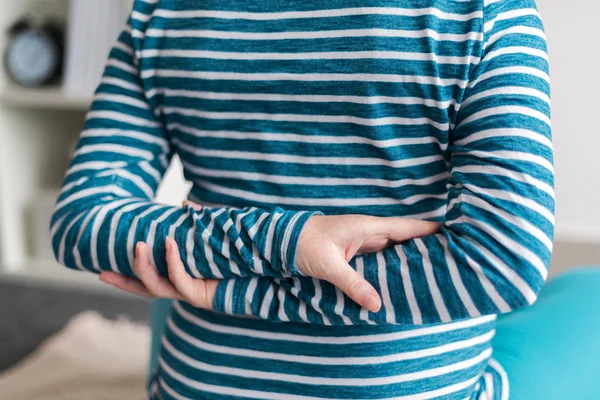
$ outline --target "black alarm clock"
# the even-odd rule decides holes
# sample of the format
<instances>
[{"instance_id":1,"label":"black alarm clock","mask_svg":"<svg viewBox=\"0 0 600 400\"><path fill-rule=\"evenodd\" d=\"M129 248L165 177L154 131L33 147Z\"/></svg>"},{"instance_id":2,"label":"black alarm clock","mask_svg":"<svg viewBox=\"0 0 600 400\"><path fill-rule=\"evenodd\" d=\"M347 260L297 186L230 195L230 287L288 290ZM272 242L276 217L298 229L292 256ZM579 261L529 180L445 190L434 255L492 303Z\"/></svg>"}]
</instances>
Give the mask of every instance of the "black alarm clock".
<instances>
[{"instance_id":1,"label":"black alarm clock","mask_svg":"<svg viewBox=\"0 0 600 400\"><path fill-rule=\"evenodd\" d=\"M40 87L54 82L59 78L62 71L64 44L64 34L62 28L57 24L51 22L38 24L27 18L23 18L12 26L8 32L9 39L5 54L5 67L10 78L18 84L28 87Z\"/></svg>"}]
</instances>

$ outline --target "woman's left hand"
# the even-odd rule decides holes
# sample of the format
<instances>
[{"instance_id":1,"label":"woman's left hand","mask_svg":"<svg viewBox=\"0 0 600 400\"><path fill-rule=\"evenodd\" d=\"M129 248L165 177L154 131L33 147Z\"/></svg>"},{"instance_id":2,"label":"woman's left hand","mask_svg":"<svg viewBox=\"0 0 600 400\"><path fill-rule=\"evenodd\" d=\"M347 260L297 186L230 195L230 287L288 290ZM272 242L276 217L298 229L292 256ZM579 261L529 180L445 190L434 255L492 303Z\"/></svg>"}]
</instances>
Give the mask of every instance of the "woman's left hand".
<instances>
[{"instance_id":1,"label":"woman's left hand","mask_svg":"<svg viewBox=\"0 0 600 400\"><path fill-rule=\"evenodd\" d=\"M136 247L135 264L134 268L140 281L112 272L103 272L100 276L101 281L124 291L150 298L160 298L182 300L196 307L212 310L216 291L219 281L192 278L187 272L181 259L177 244L171 237L166 239L166 257L168 268L169 278L161 277L158 273L156 267L150 263L150 250L148 245L142 242L138 243Z\"/></svg>"}]
</instances>

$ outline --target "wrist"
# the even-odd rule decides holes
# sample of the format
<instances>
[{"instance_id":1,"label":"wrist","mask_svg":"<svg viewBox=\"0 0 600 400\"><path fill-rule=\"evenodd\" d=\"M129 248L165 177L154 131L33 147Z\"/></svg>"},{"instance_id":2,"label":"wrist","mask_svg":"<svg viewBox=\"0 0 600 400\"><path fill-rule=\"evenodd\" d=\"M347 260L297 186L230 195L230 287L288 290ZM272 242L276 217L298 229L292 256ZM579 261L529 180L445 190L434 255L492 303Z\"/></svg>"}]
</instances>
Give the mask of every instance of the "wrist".
<instances>
[{"instance_id":1,"label":"wrist","mask_svg":"<svg viewBox=\"0 0 600 400\"><path fill-rule=\"evenodd\" d=\"M282 249L282 261L283 259L282 271L292 276L304 276L302 264L305 257L302 250L301 242L306 242L314 230L316 219L321 218L322 214L318 212L301 212L296 214L295 220L288 227L285 231L281 249Z\"/></svg>"}]
</instances>

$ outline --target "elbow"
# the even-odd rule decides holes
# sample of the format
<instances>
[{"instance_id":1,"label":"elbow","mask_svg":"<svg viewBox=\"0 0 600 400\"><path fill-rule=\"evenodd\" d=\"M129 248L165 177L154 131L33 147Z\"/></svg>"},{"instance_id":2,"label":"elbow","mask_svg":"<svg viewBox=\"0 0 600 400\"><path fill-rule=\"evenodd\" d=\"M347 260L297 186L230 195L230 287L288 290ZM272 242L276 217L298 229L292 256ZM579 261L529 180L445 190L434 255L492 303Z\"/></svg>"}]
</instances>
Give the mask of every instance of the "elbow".
<instances>
[{"instance_id":1,"label":"elbow","mask_svg":"<svg viewBox=\"0 0 600 400\"><path fill-rule=\"evenodd\" d=\"M515 268L516 272L512 275L506 276L502 285L507 289L503 297L507 306L501 308L501 312L512 312L532 306L536 302L541 291L546 281L548 268L547 266L543 269L531 269L531 265L524 263L519 268Z\"/></svg>"}]
</instances>

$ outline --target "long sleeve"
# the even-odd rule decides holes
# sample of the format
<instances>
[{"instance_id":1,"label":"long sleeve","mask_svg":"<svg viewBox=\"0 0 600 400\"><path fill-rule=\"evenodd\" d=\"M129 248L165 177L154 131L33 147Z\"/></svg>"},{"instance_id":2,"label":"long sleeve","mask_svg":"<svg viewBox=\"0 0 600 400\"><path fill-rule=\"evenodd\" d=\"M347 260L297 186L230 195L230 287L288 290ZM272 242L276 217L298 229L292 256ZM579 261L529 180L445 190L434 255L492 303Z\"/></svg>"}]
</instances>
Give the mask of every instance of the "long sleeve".
<instances>
[{"instance_id":1,"label":"long sleeve","mask_svg":"<svg viewBox=\"0 0 600 400\"><path fill-rule=\"evenodd\" d=\"M150 13L154 4L136 0L134 13L139 18L132 18L112 51L103 77L76 148L51 222L53 249L59 262L71 268L96 272L111 270L133 278L134 247L137 242L145 240L151 247L154 262L162 274L167 275L164 243L167 236L174 237L178 243L188 272L194 277L227 278L258 276L289 276L297 272L294 263L297 239L304 224L312 213L275 210L221 208L205 209L199 212L190 208L170 207L153 202L155 193L172 155L170 139L152 105L147 99L136 56L142 37L132 37L132 23L134 31L143 31L144 15Z\"/></svg>"},{"instance_id":2,"label":"long sleeve","mask_svg":"<svg viewBox=\"0 0 600 400\"><path fill-rule=\"evenodd\" d=\"M554 218L553 161L550 116L550 85L548 60L542 23L533 1L505 0L485 3L480 62L472 69L449 140L448 153L450 166L449 191L445 221L440 233L400 244L378 253L356 258L351 264L379 290L383 300L383 308L377 315L361 309L330 284L305 278L224 281L219 288L215 307L220 311L236 314L247 314L270 319L339 325L385 323L410 324L430 324L508 312L533 303L546 278L552 250Z\"/></svg>"}]
</instances>

